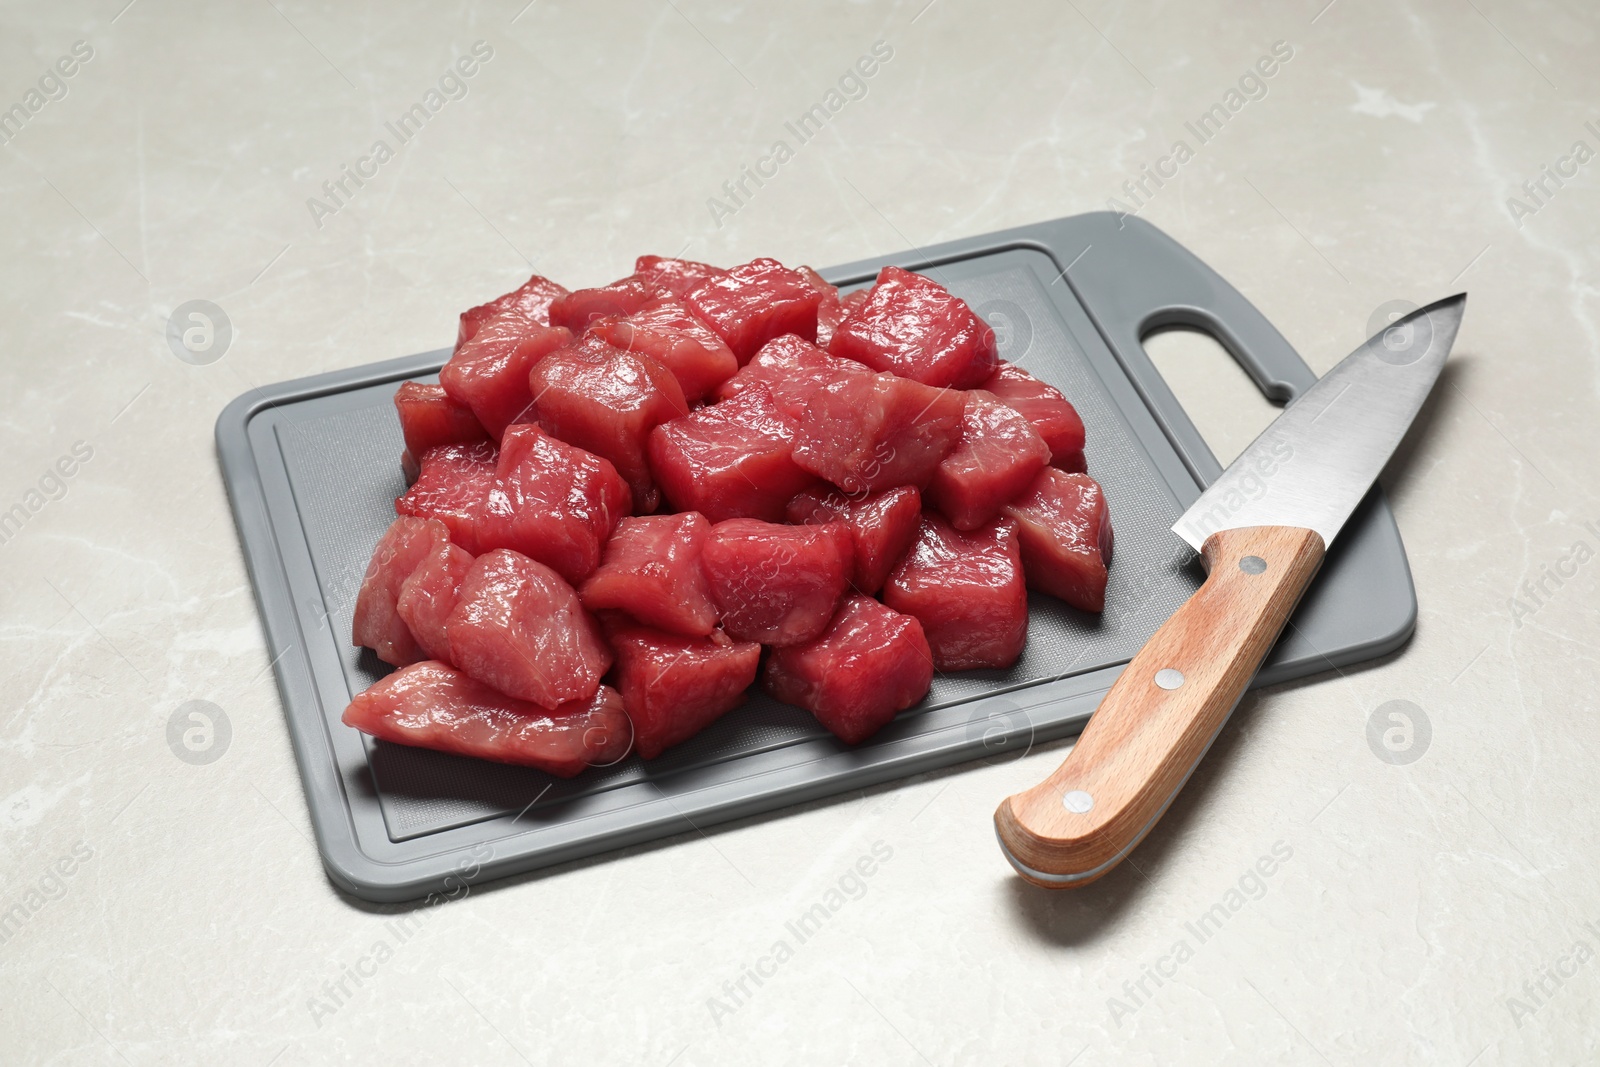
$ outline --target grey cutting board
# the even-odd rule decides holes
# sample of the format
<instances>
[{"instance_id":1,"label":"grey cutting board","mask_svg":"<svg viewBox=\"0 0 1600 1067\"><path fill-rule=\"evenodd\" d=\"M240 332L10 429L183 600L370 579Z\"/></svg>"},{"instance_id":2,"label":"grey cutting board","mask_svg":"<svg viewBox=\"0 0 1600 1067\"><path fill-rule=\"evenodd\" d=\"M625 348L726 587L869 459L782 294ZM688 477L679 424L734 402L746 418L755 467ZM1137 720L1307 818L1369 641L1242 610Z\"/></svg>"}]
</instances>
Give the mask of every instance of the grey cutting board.
<instances>
[{"instance_id":1,"label":"grey cutting board","mask_svg":"<svg viewBox=\"0 0 1600 1067\"><path fill-rule=\"evenodd\" d=\"M389 669L350 642L353 601L373 545L393 517L392 500L405 489L398 461L403 442L390 398L403 379L430 380L449 353L442 350L279 384L238 397L218 417L217 449L265 628L321 854L335 884L369 901L400 901L529 870L980 757L1010 752L1079 730L1128 659L1203 579L1192 552L1167 528L1221 469L1142 349L1141 338L1160 326L1191 325L1214 334L1272 400L1287 401L1316 380L1288 343L1236 290L1166 235L1138 220L1097 212L833 268L823 274L845 287L866 283L889 262L932 274L997 326L1003 355L1065 391L1087 424L1089 468L1107 493L1117 538L1104 616L1078 613L1047 596L1031 597L1029 645L1013 669L939 675L928 698L862 746L843 747L802 712L760 694L699 736L647 765L634 758L563 781L539 772L372 741L339 721L345 704ZM1403 546L1388 506L1376 489L1338 542L1255 684L1272 684L1384 654L1403 644L1414 626L1416 603Z\"/></svg>"}]
</instances>

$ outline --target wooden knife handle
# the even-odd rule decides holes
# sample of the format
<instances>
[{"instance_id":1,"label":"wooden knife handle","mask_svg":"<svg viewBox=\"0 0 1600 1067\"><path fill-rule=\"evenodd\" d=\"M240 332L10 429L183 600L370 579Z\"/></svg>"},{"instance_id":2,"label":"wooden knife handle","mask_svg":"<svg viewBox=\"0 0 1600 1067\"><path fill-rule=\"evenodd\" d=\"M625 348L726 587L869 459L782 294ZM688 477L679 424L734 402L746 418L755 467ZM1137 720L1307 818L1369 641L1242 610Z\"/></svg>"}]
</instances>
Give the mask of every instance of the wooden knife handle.
<instances>
[{"instance_id":1,"label":"wooden knife handle","mask_svg":"<svg viewBox=\"0 0 1600 1067\"><path fill-rule=\"evenodd\" d=\"M1316 531L1290 527L1254 527L1217 532L1206 541L1201 552L1209 574L1201 588L1151 637L1108 692L1063 764L1043 784L1005 799L995 813L996 831L1008 858L1026 880L1051 889L1086 885L1115 867L1150 830L1198 764L1250 682L1325 557L1325 543Z\"/></svg>"}]
</instances>

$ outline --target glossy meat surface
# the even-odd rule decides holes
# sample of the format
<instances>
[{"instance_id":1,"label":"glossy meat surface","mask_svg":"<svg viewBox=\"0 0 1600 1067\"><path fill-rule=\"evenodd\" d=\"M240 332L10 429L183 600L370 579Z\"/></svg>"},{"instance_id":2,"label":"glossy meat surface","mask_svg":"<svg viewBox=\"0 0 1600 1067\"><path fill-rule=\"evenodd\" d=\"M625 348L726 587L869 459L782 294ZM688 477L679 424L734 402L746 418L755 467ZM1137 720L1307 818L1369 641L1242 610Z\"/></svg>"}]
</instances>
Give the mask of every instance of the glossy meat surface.
<instances>
[{"instance_id":1,"label":"glossy meat surface","mask_svg":"<svg viewBox=\"0 0 1600 1067\"><path fill-rule=\"evenodd\" d=\"M587 451L554 438L532 423L510 426L503 439L494 479L475 527L480 552L507 547L550 566L571 582L580 582L598 566L603 546L620 518L631 513L632 492L610 462Z\"/></svg>"},{"instance_id":2,"label":"glossy meat surface","mask_svg":"<svg viewBox=\"0 0 1600 1067\"><path fill-rule=\"evenodd\" d=\"M420 457L427 451L438 446L487 440L489 436L468 407L450 398L441 385L408 381L401 384L395 394L394 401L407 451L414 457Z\"/></svg>"},{"instance_id":3,"label":"glossy meat surface","mask_svg":"<svg viewBox=\"0 0 1600 1067\"><path fill-rule=\"evenodd\" d=\"M408 491L395 501L396 514L439 519L449 528L451 541L475 555L480 551L476 530L477 522L494 481L498 451L490 441L475 444L441 446L422 454L419 473Z\"/></svg>"},{"instance_id":4,"label":"glossy meat surface","mask_svg":"<svg viewBox=\"0 0 1600 1067\"><path fill-rule=\"evenodd\" d=\"M848 743L858 743L875 734L900 711L921 701L931 686L934 669L931 651L919 620L892 610L868 596L849 596L824 634L810 643L773 650L763 671L763 685L777 699L809 709L831 733Z\"/></svg>"},{"instance_id":5,"label":"glossy meat surface","mask_svg":"<svg viewBox=\"0 0 1600 1067\"><path fill-rule=\"evenodd\" d=\"M829 345L831 354L860 361L875 370L888 371L933 386L965 389L979 386L993 374L999 361L994 331L961 300L931 278L892 266L883 268L864 302L846 315L833 332Z\"/></svg>"},{"instance_id":6,"label":"glossy meat surface","mask_svg":"<svg viewBox=\"0 0 1600 1067\"><path fill-rule=\"evenodd\" d=\"M983 386L985 390L1023 415L1051 450L1051 463L1069 470L1081 470L1082 454L1085 443L1085 430L1083 422L1073 406L1058 390L1013 364L1001 363L993 375Z\"/></svg>"},{"instance_id":7,"label":"glossy meat surface","mask_svg":"<svg viewBox=\"0 0 1600 1067\"><path fill-rule=\"evenodd\" d=\"M1005 508L1006 514L1016 522L1027 585L1055 596L1078 609L1091 612L1102 612L1113 545L1113 530L1103 488L1091 477L1050 468L1041 471L1027 492Z\"/></svg>"},{"instance_id":8,"label":"glossy meat surface","mask_svg":"<svg viewBox=\"0 0 1600 1067\"><path fill-rule=\"evenodd\" d=\"M841 524L795 526L741 518L715 524L703 549L702 566L725 633L736 640L755 641L774 647L811 641L825 629L847 587L852 565L852 547L848 529Z\"/></svg>"},{"instance_id":9,"label":"glossy meat surface","mask_svg":"<svg viewBox=\"0 0 1600 1067\"><path fill-rule=\"evenodd\" d=\"M698 511L713 523L735 517L752 517L780 522L787 503L796 493L813 485L816 479L797 465L794 458L794 425L779 413L766 385L758 385L729 400L695 410L687 416L658 425L649 438L649 457L654 479L673 510Z\"/></svg>"},{"instance_id":10,"label":"glossy meat surface","mask_svg":"<svg viewBox=\"0 0 1600 1067\"><path fill-rule=\"evenodd\" d=\"M668 293L680 298L692 289L712 278L724 275L725 271L715 266L691 260L651 255L642 255L635 262L635 273L651 290Z\"/></svg>"},{"instance_id":11,"label":"glossy meat surface","mask_svg":"<svg viewBox=\"0 0 1600 1067\"><path fill-rule=\"evenodd\" d=\"M916 538L921 519L920 495L916 487L906 486L865 497L853 497L836 490L810 490L797 495L787 506L786 513L790 523L809 524L843 522L852 534L854 562L851 583L856 592L877 595L892 570Z\"/></svg>"},{"instance_id":12,"label":"glossy meat surface","mask_svg":"<svg viewBox=\"0 0 1600 1067\"><path fill-rule=\"evenodd\" d=\"M479 557L468 569L459 587L458 600L446 623L451 662L468 675L512 697L553 708L568 701L590 698L613 659L595 620L584 610L574 589L549 567L510 550L496 550Z\"/></svg>"},{"instance_id":13,"label":"glossy meat surface","mask_svg":"<svg viewBox=\"0 0 1600 1067\"><path fill-rule=\"evenodd\" d=\"M678 382L685 400L691 404L701 401L738 370L738 364L728 346L677 299L671 296L659 296L648 302L632 315L625 318L608 317L597 320L591 327L591 332L616 347L651 358L668 369Z\"/></svg>"},{"instance_id":14,"label":"glossy meat surface","mask_svg":"<svg viewBox=\"0 0 1600 1067\"><path fill-rule=\"evenodd\" d=\"M1026 489L1051 458L1050 450L1023 415L982 390L968 390L965 395L961 438L954 449L941 461L930 483L928 498L960 530L972 530L992 520L1004 505Z\"/></svg>"},{"instance_id":15,"label":"glossy meat surface","mask_svg":"<svg viewBox=\"0 0 1600 1067\"><path fill-rule=\"evenodd\" d=\"M484 322L505 312L515 311L533 325L550 326L549 307L554 300L568 293L566 288L542 276L534 275L517 289L482 305L471 308L461 314L458 330L457 347L472 338Z\"/></svg>"},{"instance_id":16,"label":"glossy meat surface","mask_svg":"<svg viewBox=\"0 0 1600 1067\"><path fill-rule=\"evenodd\" d=\"M654 510L660 498L650 472L645 450L649 433L657 424L687 414L688 408L676 379L664 366L649 357L613 346L591 333L567 345L540 361L531 371L529 387L533 400L532 414L547 434L608 460L631 488L634 512L647 513Z\"/></svg>"},{"instance_id":17,"label":"glossy meat surface","mask_svg":"<svg viewBox=\"0 0 1600 1067\"><path fill-rule=\"evenodd\" d=\"M600 567L586 579L580 590L581 601L592 611L619 610L641 623L673 633L695 636L709 636L719 620L702 568L702 552L711 527L705 518L694 511L668 515L624 517L606 545Z\"/></svg>"},{"instance_id":18,"label":"glossy meat surface","mask_svg":"<svg viewBox=\"0 0 1600 1067\"><path fill-rule=\"evenodd\" d=\"M922 624L937 668L941 671L1009 667L1017 660L1025 646L1028 622L1026 593L1015 523L1004 519L970 532L958 531L936 512L927 511L917 539L884 588L884 603L897 611L915 616Z\"/></svg>"},{"instance_id":19,"label":"glossy meat surface","mask_svg":"<svg viewBox=\"0 0 1600 1067\"><path fill-rule=\"evenodd\" d=\"M551 325L566 327L575 336L582 335L595 320L608 316L625 317L636 312L654 295L654 290L636 273L604 286L573 291L555 300L550 306L549 313Z\"/></svg>"},{"instance_id":20,"label":"glossy meat surface","mask_svg":"<svg viewBox=\"0 0 1600 1067\"><path fill-rule=\"evenodd\" d=\"M636 752L647 760L690 738L744 701L746 691L756 678L761 652L759 644L734 642L718 632L707 638L671 634L624 620L613 620L606 627L618 661L615 676L633 726Z\"/></svg>"},{"instance_id":21,"label":"glossy meat surface","mask_svg":"<svg viewBox=\"0 0 1600 1067\"><path fill-rule=\"evenodd\" d=\"M507 425L524 418L531 403L527 376L537 362L572 339L566 329L532 324L517 311L508 311L483 322L471 338L459 346L440 372L440 383L450 397L469 408L490 436L498 440Z\"/></svg>"},{"instance_id":22,"label":"glossy meat surface","mask_svg":"<svg viewBox=\"0 0 1600 1067\"><path fill-rule=\"evenodd\" d=\"M449 529L439 520L402 516L395 520L377 542L359 590L354 608L352 641L356 645L371 648L383 662L401 667L425 656L398 611L398 603L405 582L426 557L449 543Z\"/></svg>"},{"instance_id":23,"label":"glossy meat surface","mask_svg":"<svg viewBox=\"0 0 1600 1067\"><path fill-rule=\"evenodd\" d=\"M870 493L905 485L926 486L940 463L955 446L961 434L964 399L961 391L931 387L891 374L847 375L809 393L804 415L796 420L794 460L798 465L851 494Z\"/></svg>"},{"instance_id":24,"label":"glossy meat surface","mask_svg":"<svg viewBox=\"0 0 1600 1067\"><path fill-rule=\"evenodd\" d=\"M572 777L589 766L614 764L629 752L632 730L619 693L602 686L588 699L571 701L552 710L507 696L437 661L423 661L392 673L353 699L343 714L343 723L381 740L503 763L533 767L561 777Z\"/></svg>"},{"instance_id":25,"label":"glossy meat surface","mask_svg":"<svg viewBox=\"0 0 1600 1067\"><path fill-rule=\"evenodd\" d=\"M819 306L816 344L824 348L828 347L838 327L851 312L865 303L869 290L861 289L839 297L836 288L831 298L825 294Z\"/></svg>"},{"instance_id":26,"label":"glossy meat surface","mask_svg":"<svg viewBox=\"0 0 1600 1067\"><path fill-rule=\"evenodd\" d=\"M459 588L474 559L470 553L448 540L433 546L401 585L395 611L410 631L423 655L430 659L451 662L451 653L445 624L457 604Z\"/></svg>"},{"instance_id":27,"label":"glossy meat surface","mask_svg":"<svg viewBox=\"0 0 1600 1067\"><path fill-rule=\"evenodd\" d=\"M685 293L682 300L726 342L742 366L766 343L781 334L794 333L807 340L815 339L818 306L823 296L804 276L771 259L760 258L709 279Z\"/></svg>"},{"instance_id":28,"label":"glossy meat surface","mask_svg":"<svg viewBox=\"0 0 1600 1067\"><path fill-rule=\"evenodd\" d=\"M792 334L787 334L771 340L736 374L721 385L717 392L719 399L726 399L758 384L765 385L779 411L792 421L804 420L810 399L819 390L833 383L856 377L870 376L872 372L858 363L831 356L820 348Z\"/></svg>"}]
</instances>

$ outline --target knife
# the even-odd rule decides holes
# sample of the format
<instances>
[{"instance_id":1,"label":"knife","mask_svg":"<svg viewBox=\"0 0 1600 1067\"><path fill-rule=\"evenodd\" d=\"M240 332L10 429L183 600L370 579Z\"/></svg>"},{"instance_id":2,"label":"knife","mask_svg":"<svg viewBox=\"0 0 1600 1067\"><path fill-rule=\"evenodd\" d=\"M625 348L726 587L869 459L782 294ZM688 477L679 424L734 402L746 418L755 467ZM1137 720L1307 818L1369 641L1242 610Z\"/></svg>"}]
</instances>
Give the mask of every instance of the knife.
<instances>
[{"instance_id":1,"label":"knife","mask_svg":"<svg viewBox=\"0 0 1600 1067\"><path fill-rule=\"evenodd\" d=\"M1324 559L1327 548L1370 488L1436 382L1458 332L1466 301L1464 292L1418 309L1366 341L1297 399L1215 480L1171 529L1201 554L1207 579L1135 655L1103 699L1063 764L1044 783L1003 800L994 816L1001 851L1025 880L1047 888L1070 888L1092 882L1118 865L1154 826L1203 757L1278 637Z\"/></svg>"}]
</instances>

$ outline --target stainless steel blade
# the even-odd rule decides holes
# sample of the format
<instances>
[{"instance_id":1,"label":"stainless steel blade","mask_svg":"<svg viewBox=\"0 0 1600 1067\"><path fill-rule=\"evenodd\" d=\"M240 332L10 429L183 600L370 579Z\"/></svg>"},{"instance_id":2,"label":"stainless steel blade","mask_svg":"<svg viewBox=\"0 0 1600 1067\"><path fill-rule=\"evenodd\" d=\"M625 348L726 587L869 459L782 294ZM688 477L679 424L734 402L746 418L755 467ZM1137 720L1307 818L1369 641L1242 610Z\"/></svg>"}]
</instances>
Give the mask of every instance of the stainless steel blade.
<instances>
[{"instance_id":1,"label":"stainless steel blade","mask_svg":"<svg viewBox=\"0 0 1600 1067\"><path fill-rule=\"evenodd\" d=\"M1365 342L1292 403L1206 490L1171 529L1197 550L1218 530L1271 525L1314 529L1329 546L1396 448L1439 375L1459 329L1466 298L1464 292L1416 310Z\"/></svg>"}]
</instances>

